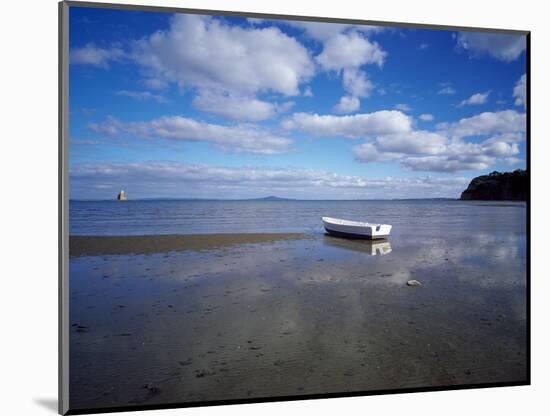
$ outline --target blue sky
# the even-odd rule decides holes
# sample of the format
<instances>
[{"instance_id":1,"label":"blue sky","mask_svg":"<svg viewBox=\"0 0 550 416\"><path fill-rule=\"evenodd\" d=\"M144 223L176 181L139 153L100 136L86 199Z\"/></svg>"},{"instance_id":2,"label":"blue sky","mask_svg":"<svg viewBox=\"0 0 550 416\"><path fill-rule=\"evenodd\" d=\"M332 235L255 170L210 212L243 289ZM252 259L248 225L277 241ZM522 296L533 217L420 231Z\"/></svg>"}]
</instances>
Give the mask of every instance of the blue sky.
<instances>
[{"instance_id":1,"label":"blue sky","mask_svg":"<svg viewBox=\"0 0 550 416\"><path fill-rule=\"evenodd\" d=\"M313 199L346 199L458 197L471 178L495 170L506 171L525 167L525 85L526 61L524 36L448 31L177 14L70 7L70 175L71 199L111 199L123 188L130 198L165 197L249 198L269 195Z\"/></svg>"}]
</instances>

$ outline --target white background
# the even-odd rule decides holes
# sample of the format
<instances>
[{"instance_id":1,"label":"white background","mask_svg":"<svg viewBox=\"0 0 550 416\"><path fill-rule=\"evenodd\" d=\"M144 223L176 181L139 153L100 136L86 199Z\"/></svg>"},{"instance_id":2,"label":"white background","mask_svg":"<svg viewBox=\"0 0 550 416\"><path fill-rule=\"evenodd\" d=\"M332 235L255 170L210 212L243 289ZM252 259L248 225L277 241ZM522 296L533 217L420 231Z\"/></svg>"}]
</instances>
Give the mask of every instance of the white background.
<instances>
[{"instance_id":1,"label":"white background","mask_svg":"<svg viewBox=\"0 0 550 416\"><path fill-rule=\"evenodd\" d=\"M0 254L0 314L2 325L0 383L2 414L53 415L57 396L57 51L57 0L25 0L5 2L1 5L0 46L0 167L1 171L0 208L2 250ZM320 414L349 413L426 415L547 414L550 404L549 362L550 352L548 329L550 294L550 274L544 262L550 253L546 251L549 236L547 194L548 162L550 134L545 124L549 121L548 93L550 66L548 12L543 1L468 0L452 1L396 0L376 1L330 0L325 1L269 0L262 1L242 0L149 1L127 0L128 3L287 14L528 30L532 30L532 142L532 354L532 386L475 390L393 395L158 411L149 411L147 415L255 415L260 412L265 415L315 413Z\"/></svg>"}]
</instances>

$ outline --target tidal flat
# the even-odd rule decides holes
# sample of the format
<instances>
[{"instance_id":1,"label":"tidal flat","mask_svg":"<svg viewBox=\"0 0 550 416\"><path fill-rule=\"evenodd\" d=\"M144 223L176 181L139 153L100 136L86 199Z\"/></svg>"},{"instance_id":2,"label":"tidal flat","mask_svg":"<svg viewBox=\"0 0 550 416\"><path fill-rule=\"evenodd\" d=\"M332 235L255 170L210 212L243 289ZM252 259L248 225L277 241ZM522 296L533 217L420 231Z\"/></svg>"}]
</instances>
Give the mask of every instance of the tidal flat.
<instances>
[{"instance_id":1,"label":"tidal flat","mask_svg":"<svg viewBox=\"0 0 550 416\"><path fill-rule=\"evenodd\" d=\"M270 235L264 238L236 234L219 236L223 244L216 243L216 236L204 237L202 245L185 244L163 245L154 234L124 253L96 238L92 252L74 250L70 258L70 374L71 408L76 409L273 397L501 382L524 382L527 376L526 275L525 224L520 221L500 230L496 223L472 232L458 227L449 234L436 227L421 233L396 232L395 238L380 242L342 240L319 233ZM412 288L405 283L413 278L423 285Z\"/></svg>"}]
</instances>

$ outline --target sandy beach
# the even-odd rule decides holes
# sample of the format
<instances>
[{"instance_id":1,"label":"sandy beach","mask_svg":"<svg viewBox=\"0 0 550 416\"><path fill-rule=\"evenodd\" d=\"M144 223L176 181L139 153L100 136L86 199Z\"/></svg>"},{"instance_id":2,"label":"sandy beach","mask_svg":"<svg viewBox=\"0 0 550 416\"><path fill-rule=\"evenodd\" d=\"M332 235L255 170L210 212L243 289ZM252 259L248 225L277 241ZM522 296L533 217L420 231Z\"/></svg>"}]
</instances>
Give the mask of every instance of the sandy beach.
<instances>
[{"instance_id":1,"label":"sandy beach","mask_svg":"<svg viewBox=\"0 0 550 416\"><path fill-rule=\"evenodd\" d=\"M299 233L251 233L229 234L203 234L169 235L119 236L70 236L70 256L85 256L135 254L147 254L191 250L207 250L243 244L266 243L278 241L304 239L308 238L305 234Z\"/></svg>"},{"instance_id":2,"label":"sandy beach","mask_svg":"<svg viewBox=\"0 0 550 416\"><path fill-rule=\"evenodd\" d=\"M437 236L391 240L390 254L380 255L371 242L342 240L320 234L256 234L125 237L71 237L70 284L71 347L71 407L75 409L90 407L189 402L418 387L520 381L526 378L525 261L513 254L518 242L484 234L469 240L450 241ZM405 283L410 279L422 281L422 287L412 288Z\"/></svg>"}]
</instances>

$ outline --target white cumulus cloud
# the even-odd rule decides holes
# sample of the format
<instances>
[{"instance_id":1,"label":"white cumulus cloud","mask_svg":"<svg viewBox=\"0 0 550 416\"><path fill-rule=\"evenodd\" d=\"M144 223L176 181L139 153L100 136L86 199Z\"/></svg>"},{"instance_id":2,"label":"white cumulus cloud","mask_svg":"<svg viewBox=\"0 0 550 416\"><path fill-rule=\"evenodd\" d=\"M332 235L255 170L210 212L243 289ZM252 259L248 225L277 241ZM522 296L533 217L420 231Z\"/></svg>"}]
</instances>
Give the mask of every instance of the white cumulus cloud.
<instances>
[{"instance_id":1,"label":"white cumulus cloud","mask_svg":"<svg viewBox=\"0 0 550 416\"><path fill-rule=\"evenodd\" d=\"M366 142L354 147L355 160L366 163L391 161L400 163L404 168L415 171L454 172L464 170L475 170L488 169L497 162L517 164L523 162L517 157L520 152L519 144L525 139L525 115L512 110L493 113L488 112L462 119L455 123L440 124L439 129L435 132L416 130L395 134L377 135L373 138L368 138ZM466 141L467 137L483 137L483 141Z\"/></svg>"},{"instance_id":2,"label":"white cumulus cloud","mask_svg":"<svg viewBox=\"0 0 550 416\"><path fill-rule=\"evenodd\" d=\"M227 151L263 154L274 154L288 151L291 143L290 139L276 135L267 130L251 124L223 125L207 123L180 116L163 117L149 121L131 122L122 122L110 117L102 123L89 123L88 127L94 131L112 136L123 134L147 138L157 138L196 142L205 142L213 144Z\"/></svg>"},{"instance_id":3,"label":"white cumulus cloud","mask_svg":"<svg viewBox=\"0 0 550 416\"><path fill-rule=\"evenodd\" d=\"M112 61L119 61L125 57L125 52L121 49L117 47L103 48L95 46L92 42L83 47L71 49L69 53L69 59L72 64L96 66L96 67L107 68Z\"/></svg>"},{"instance_id":4,"label":"white cumulus cloud","mask_svg":"<svg viewBox=\"0 0 550 416\"><path fill-rule=\"evenodd\" d=\"M275 20L252 18L248 18L248 22L255 26L269 25L274 23L289 26L303 31L305 35L314 40L321 42L323 42L341 33L353 31L360 32L366 34L381 32L387 29L382 26L358 25L335 23L307 21L283 20Z\"/></svg>"},{"instance_id":5,"label":"white cumulus cloud","mask_svg":"<svg viewBox=\"0 0 550 416\"><path fill-rule=\"evenodd\" d=\"M368 78L366 73L356 68L345 68L343 71L343 85L345 90L350 94L355 97L368 97L373 89L373 84Z\"/></svg>"},{"instance_id":6,"label":"white cumulus cloud","mask_svg":"<svg viewBox=\"0 0 550 416\"><path fill-rule=\"evenodd\" d=\"M456 94L456 90L452 87L450 86L446 86L437 91L439 95L452 95Z\"/></svg>"},{"instance_id":7,"label":"white cumulus cloud","mask_svg":"<svg viewBox=\"0 0 550 416\"><path fill-rule=\"evenodd\" d=\"M200 91L192 101L193 106L202 111L217 114L229 120L254 121L260 121L270 119L280 113L288 111L293 106L293 102L289 101L281 104L260 100L254 96L240 95L236 95L231 93L217 92L210 89L205 91Z\"/></svg>"},{"instance_id":8,"label":"white cumulus cloud","mask_svg":"<svg viewBox=\"0 0 550 416\"><path fill-rule=\"evenodd\" d=\"M451 157L445 156L432 156L407 158L402 163L403 166L411 170L416 171L447 172L451 173L463 170L484 170L489 168L494 162L494 159L481 155L479 156L455 156Z\"/></svg>"},{"instance_id":9,"label":"white cumulus cloud","mask_svg":"<svg viewBox=\"0 0 550 416\"><path fill-rule=\"evenodd\" d=\"M389 153L422 154L437 154L446 151L447 140L445 136L441 134L427 131L418 130L406 133L385 135L376 138L376 147L380 152Z\"/></svg>"},{"instance_id":10,"label":"white cumulus cloud","mask_svg":"<svg viewBox=\"0 0 550 416\"><path fill-rule=\"evenodd\" d=\"M478 105L485 104L490 94L490 90L486 92L482 93L476 93L474 94L468 98L462 101L458 104L458 107L462 107L468 105Z\"/></svg>"},{"instance_id":11,"label":"white cumulus cloud","mask_svg":"<svg viewBox=\"0 0 550 416\"><path fill-rule=\"evenodd\" d=\"M375 112L341 116L312 114L310 113L295 113L281 123L285 129L303 131L316 136L357 138L375 135L407 132L412 129L412 121L410 117L399 111L393 111L384 110Z\"/></svg>"},{"instance_id":12,"label":"white cumulus cloud","mask_svg":"<svg viewBox=\"0 0 550 416\"><path fill-rule=\"evenodd\" d=\"M513 96L515 99L514 104L517 106L522 106L526 109L526 74L523 74L519 80L517 82L514 87L513 92Z\"/></svg>"},{"instance_id":13,"label":"white cumulus cloud","mask_svg":"<svg viewBox=\"0 0 550 416\"><path fill-rule=\"evenodd\" d=\"M138 101L144 101L151 100L155 101L159 103L165 103L169 101L163 96L158 94L154 94L148 91L136 91L120 90L115 92L115 95L120 96L125 96L134 99Z\"/></svg>"},{"instance_id":14,"label":"white cumulus cloud","mask_svg":"<svg viewBox=\"0 0 550 416\"><path fill-rule=\"evenodd\" d=\"M353 32L348 34L338 34L332 37L325 42L323 51L316 58L317 62L326 70L331 70L338 71L345 68L356 67L366 64L376 64L381 67L385 60L387 53L381 48L377 42L372 42L357 32Z\"/></svg>"},{"instance_id":15,"label":"white cumulus cloud","mask_svg":"<svg viewBox=\"0 0 550 416\"><path fill-rule=\"evenodd\" d=\"M405 112L410 112L412 109L408 104L400 103L394 106L397 110Z\"/></svg>"},{"instance_id":16,"label":"white cumulus cloud","mask_svg":"<svg viewBox=\"0 0 550 416\"><path fill-rule=\"evenodd\" d=\"M275 27L261 28L245 28L238 26L231 26L218 19L196 15L177 14L171 19L169 30L157 32L137 42L134 52L134 59L155 79L178 84L181 88L194 87L205 89L228 90L234 92L251 94L260 91L271 91L291 96L299 94L299 85L310 78L314 73L314 66L307 49L296 40Z\"/></svg>"},{"instance_id":17,"label":"white cumulus cloud","mask_svg":"<svg viewBox=\"0 0 550 416\"><path fill-rule=\"evenodd\" d=\"M496 134L524 133L526 129L526 115L513 110L506 110L498 112L484 112L471 117L461 119L457 122L443 126L448 130L450 135L456 137L463 137Z\"/></svg>"},{"instance_id":18,"label":"white cumulus cloud","mask_svg":"<svg viewBox=\"0 0 550 416\"><path fill-rule=\"evenodd\" d=\"M459 32L456 37L457 48L465 50L473 57L477 57L487 55L502 61L508 62L516 60L526 48L526 37L523 35L518 35L491 33L473 32Z\"/></svg>"},{"instance_id":19,"label":"white cumulus cloud","mask_svg":"<svg viewBox=\"0 0 550 416\"><path fill-rule=\"evenodd\" d=\"M338 104L332 109L338 113L350 113L357 112L360 107L360 101L357 97L351 96L342 96Z\"/></svg>"}]
</instances>

